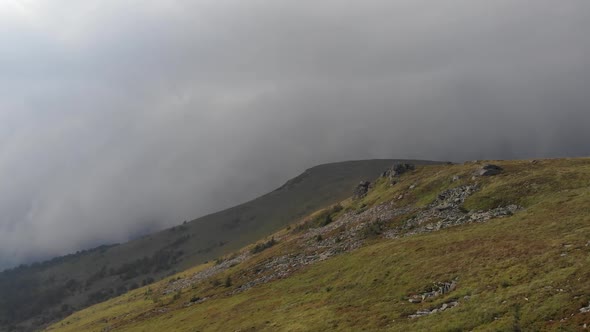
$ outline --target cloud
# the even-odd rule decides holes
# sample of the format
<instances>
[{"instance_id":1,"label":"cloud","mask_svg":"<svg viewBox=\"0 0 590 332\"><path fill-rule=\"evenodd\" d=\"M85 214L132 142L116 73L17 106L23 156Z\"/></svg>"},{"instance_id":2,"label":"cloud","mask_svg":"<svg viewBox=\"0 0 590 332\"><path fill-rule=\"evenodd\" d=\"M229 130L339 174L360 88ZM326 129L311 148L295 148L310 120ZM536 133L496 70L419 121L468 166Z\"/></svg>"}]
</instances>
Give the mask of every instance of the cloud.
<instances>
[{"instance_id":1,"label":"cloud","mask_svg":"<svg viewBox=\"0 0 590 332\"><path fill-rule=\"evenodd\" d=\"M380 157L462 160L467 159L544 157L588 155L589 130L590 43L584 33L590 28L590 5L584 1L481 1L455 0L446 2L369 0L360 2L291 0L276 2L258 0L178 1L4 1L0 6L0 73L0 212L0 267L65 253L107 242L123 241L138 234L168 226L247 200L272 189L306 168L322 162Z\"/></svg>"}]
</instances>

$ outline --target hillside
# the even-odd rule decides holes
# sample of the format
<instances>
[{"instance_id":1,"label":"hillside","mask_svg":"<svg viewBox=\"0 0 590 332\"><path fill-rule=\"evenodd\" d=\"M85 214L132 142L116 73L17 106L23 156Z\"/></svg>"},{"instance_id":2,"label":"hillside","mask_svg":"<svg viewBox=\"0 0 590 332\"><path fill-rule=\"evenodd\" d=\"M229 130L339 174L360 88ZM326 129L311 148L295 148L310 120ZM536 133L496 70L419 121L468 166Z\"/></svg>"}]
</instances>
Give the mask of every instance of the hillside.
<instances>
[{"instance_id":1,"label":"hillside","mask_svg":"<svg viewBox=\"0 0 590 332\"><path fill-rule=\"evenodd\" d=\"M396 160L368 160L328 164L311 168L273 192L241 205L187 222L175 227L121 245L105 246L41 263L21 267L0 273L0 331L34 330L78 310L148 284L185 269L215 258L244 246L291 223L316 210L346 198L360 181L376 178L383 170L393 164Z\"/></svg>"},{"instance_id":2,"label":"hillside","mask_svg":"<svg viewBox=\"0 0 590 332\"><path fill-rule=\"evenodd\" d=\"M359 189L355 198L346 199L309 215L269 236L213 262L199 265L154 284L78 312L51 326L49 331L306 331L310 330L473 331L577 331L590 324L590 158L531 161L496 161L397 168L386 173L372 184Z\"/></svg>"}]
</instances>

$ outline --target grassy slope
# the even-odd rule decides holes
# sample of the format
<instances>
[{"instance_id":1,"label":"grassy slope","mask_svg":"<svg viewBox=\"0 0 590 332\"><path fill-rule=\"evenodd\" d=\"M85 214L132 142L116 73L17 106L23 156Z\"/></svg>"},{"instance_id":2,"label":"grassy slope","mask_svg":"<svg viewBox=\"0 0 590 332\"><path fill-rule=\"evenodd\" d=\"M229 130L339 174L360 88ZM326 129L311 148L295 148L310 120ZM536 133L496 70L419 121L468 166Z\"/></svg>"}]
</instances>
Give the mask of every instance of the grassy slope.
<instances>
[{"instance_id":1,"label":"grassy slope","mask_svg":"<svg viewBox=\"0 0 590 332\"><path fill-rule=\"evenodd\" d=\"M363 248L310 266L288 278L258 286L234 296L224 295L228 289L204 283L185 291L175 300L171 294L156 301L142 289L74 314L50 329L58 331L101 330L107 326L127 331L144 331L277 330L424 330L577 330L584 323L590 323L590 314L580 314L579 309L590 302L590 159L544 160L536 164L525 161L496 162L507 170L503 175L487 178L477 178L483 188L464 203L466 209L485 209L515 203L527 208L509 218L495 219L483 224L470 224L395 240L376 239ZM391 188L381 183L361 202L350 203L349 209L386 201L405 193L399 204L427 204L444 188L471 182L470 176L477 164L422 167L408 175L404 175L400 183ZM459 278L457 291L425 303L411 304L404 297L423 289L433 282L449 280ZM288 231L281 231L276 236L286 239L278 245L263 252L255 259L234 267L218 278L231 275L235 284L239 284L241 272L257 262L289 250ZM460 299L460 305L447 311L416 319L407 319L408 315L422 308L432 308L451 299ZM204 303L187 307L183 306L192 296L220 295ZM462 181L450 182L453 175L462 175ZM418 187L409 193L406 188L415 182ZM154 292L165 284L151 286Z\"/></svg>"},{"instance_id":2,"label":"grassy slope","mask_svg":"<svg viewBox=\"0 0 590 332\"><path fill-rule=\"evenodd\" d=\"M396 160L367 160L335 163L318 166L310 169L273 192L238 206L194 220L186 224L162 231L125 244L82 253L65 258L56 263L50 263L20 270L16 274L0 273L0 293L5 295L0 300L0 332L9 323L3 322L4 314L9 311L8 319L25 326L40 326L60 315L61 307L65 304L78 310L86 306L90 294L103 291L124 287L129 288L134 283L141 285L144 279L151 277L157 280L176 271L180 271L246 245L326 205L331 204L347 197L360 180L376 178L384 169L392 165ZM108 271L145 257L151 257L160 250L183 253L178 262L169 262L169 268L157 272L141 273L133 278L122 281L120 275L108 275L85 287L86 281L103 267ZM63 291L63 285L72 280L79 285ZM39 308L31 308L34 303L40 303ZM57 300L51 305L45 303L53 299ZM23 280L32 280L24 285Z\"/></svg>"}]
</instances>

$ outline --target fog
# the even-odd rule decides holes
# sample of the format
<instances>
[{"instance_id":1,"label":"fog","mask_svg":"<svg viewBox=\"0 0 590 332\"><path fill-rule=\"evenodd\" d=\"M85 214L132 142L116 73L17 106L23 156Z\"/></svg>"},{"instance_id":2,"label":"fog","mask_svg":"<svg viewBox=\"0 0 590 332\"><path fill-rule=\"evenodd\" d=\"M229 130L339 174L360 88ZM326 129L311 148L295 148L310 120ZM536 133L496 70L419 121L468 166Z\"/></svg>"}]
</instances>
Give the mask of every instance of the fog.
<instances>
[{"instance_id":1,"label":"fog","mask_svg":"<svg viewBox=\"0 0 590 332\"><path fill-rule=\"evenodd\" d=\"M193 1L47 0L29 1L7 0L0 4L0 269L105 243L119 242L255 198L310 167L321 163L368 158L415 158L439 160L534 158L590 155L590 122L590 4L586 1L451 0L446 2L417 0L316 1L208 0Z\"/></svg>"}]
</instances>

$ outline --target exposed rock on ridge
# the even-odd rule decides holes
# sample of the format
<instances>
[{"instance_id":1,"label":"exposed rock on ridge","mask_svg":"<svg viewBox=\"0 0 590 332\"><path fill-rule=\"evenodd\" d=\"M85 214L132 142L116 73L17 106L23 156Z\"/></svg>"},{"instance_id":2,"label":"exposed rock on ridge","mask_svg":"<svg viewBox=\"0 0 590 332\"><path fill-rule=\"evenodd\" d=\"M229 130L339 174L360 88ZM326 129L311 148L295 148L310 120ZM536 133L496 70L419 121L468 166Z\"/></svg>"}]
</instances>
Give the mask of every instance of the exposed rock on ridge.
<instances>
[{"instance_id":1,"label":"exposed rock on ridge","mask_svg":"<svg viewBox=\"0 0 590 332\"><path fill-rule=\"evenodd\" d=\"M371 183L367 181L361 181L354 191L353 196L354 199L359 199L365 197L366 195L369 190Z\"/></svg>"},{"instance_id":2,"label":"exposed rock on ridge","mask_svg":"<svg viewBox=\"0 0 590 332\"><path fill-rule=\"evenodd\" d=\"M403 163L399 164L396 164L384 172L383 172L381 176L387 178L393 183L395 183L395 178L398 177L407 172L415 169L415 165L411 164Z\"/></svg>"},{"instance_id":3,"label":"exposed rock on ridge","mask_svg":"<svg viewBox=\"0 0 590 332\"><path fill-rule=\"evenodd\" d=\"M497 175L503 172L502 168L496 165L490 164L486 164L480 169L475 173L479 176L492 176Z\"/></svg>"}]
</instances>

